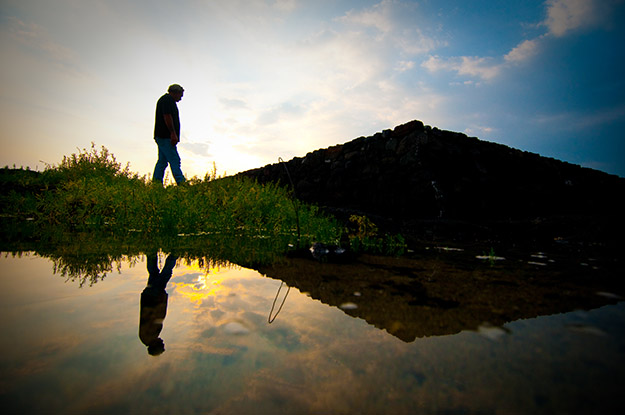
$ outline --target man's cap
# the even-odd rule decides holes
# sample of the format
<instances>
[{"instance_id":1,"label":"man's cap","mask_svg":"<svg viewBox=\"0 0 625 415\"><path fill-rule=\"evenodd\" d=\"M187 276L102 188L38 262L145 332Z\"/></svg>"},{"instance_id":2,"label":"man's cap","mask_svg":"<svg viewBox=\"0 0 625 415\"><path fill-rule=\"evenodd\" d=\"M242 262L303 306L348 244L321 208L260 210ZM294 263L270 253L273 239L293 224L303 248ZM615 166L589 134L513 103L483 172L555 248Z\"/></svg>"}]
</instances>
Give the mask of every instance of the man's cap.
<instances>
[{"instance_id":1,"label":"man's cap","mask_svg":"<svg viewBox=\"0 0 625 415\"><path fill-rule=\"evenodd\" d=\"M184 92L184 88L178 84L173 84L169 86L168 91L170 93L179 93Z\"/></svg>"}]
</instances>

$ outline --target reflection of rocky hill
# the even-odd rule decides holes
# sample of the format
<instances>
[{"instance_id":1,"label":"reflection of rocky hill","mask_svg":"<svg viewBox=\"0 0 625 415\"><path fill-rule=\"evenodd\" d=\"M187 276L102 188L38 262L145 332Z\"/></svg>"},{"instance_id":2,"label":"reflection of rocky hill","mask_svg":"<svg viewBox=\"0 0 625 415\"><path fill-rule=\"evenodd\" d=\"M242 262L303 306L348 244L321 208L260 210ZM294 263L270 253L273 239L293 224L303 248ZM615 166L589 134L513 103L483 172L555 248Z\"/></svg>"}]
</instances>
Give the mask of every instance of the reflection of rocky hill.
<instances>
[{"instance_id":1,"label":"reflection of rocky hill","mask_svg":"<svg viewBox=\"0 0 625 415\"><path fill-rule=\"evenodd\" d=\"M507 260L508 268L481 262L470 255L461 256L453 263L448 259L457 255L445 253L443 257L436 255L416 259L380 257L363 255L354 264L339 264L321 263L305 258L292 258L267 266L257 267L258 271L270 278L279 279L326 304L337 307L349 303L355 304L357 308L347 307L345 313L365 320L376 327L385 330L404 341L409 342L419 337L453 334L463 330L474 329L485 323L498 326L511 321L583 309L590 309L615 301L607 293L623 293L623 282L611 272L582 266L576 260L567 265L559 259L557 271L551 266L542 266L520 261Z\"/></svg>"},{"instance_id":2,"label":"reflection of rocky hill","mask_svg":"<svg viewBox=\"0 0 625 415\"><path fill-rule=\"evenodd\" d=\"M285 163L293 180L297 197L305 201L329 207L399 220L405 224L411 220L494 221L534 221L538 218L567 218L581 224L580 217L604 218L611 215L619 218L625 207L622 196L625 192L625 179L605 173L514 149L461 134L424 126L420 121L413 121L368 137L360 137L344 144L314 151L301 158L295 158ZM289 182L284 165L274 164L241 173L262 182L273 181L287 185Z\"/></svg>"},{"instance_id":3,"label":"reflection of rocky hill","mask_svg":"<svg viewBox=\"0 0 625 415\"><path fill-rule=\"evenodd\" d=\"M291 177L297 198L323 206L340 217L344 213L366 214L384 229L401 233L411 242L449 240L462 247L478 246L483 241L498 251L504 247L521 252L545 247L561 254L554 264L532 265L527 261L505 261L507 268L499 264L492 267L475 260L475 253L458 262L451 263L436 256L397 259L362 256L353 265L323 264L301 258L293 258L257 269L268 277L280 279L328 305L357 304L345 312L386 330L404 341L411 341L418 337L456 333L465 329L475 329L485 322L498 325L515 320L599 306L610 300L596 292L612 292L625 296L618 258L622 255L625 205L625 179L605 173L423 125L419 120L367 137L361 137L341 145L319 150L281 164L274 164L241 173L262 183L271 181L289 185ZM581 258L600 258L605 267L580 266Z\"/></svg>"}]
</instances>

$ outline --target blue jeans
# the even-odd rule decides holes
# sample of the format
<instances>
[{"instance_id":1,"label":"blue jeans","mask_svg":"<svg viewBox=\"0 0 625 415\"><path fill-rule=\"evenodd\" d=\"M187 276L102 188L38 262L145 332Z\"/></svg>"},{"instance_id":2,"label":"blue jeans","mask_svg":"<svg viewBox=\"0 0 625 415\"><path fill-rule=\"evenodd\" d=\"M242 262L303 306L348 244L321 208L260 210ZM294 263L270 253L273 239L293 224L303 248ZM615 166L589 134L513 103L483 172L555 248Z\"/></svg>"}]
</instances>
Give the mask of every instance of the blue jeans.
<instances>
[{"instance_id":1,"label":"blue jeans","mask_svg":"<svg viewBox=\"0 0 625 415\"><path fill-rule=\"evenodd\" d=\"M163 138L155 137L155 140L158 146L158 160L155 166L153 176L153 181L163 183L164 174L168 164L169 164L174 178L177 184L185 183L185 178L181 170L181 161L176 146L173 146L169 138Z\"/></svg>"}]
</instances>

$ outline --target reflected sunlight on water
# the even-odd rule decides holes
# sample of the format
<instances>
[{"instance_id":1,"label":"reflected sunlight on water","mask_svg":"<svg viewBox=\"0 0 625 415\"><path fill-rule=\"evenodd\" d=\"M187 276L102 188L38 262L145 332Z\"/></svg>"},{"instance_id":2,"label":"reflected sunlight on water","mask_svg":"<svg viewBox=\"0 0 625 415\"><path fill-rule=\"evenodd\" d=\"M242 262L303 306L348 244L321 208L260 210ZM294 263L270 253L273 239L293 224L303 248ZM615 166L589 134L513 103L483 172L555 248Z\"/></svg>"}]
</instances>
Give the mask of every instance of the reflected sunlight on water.
<instances>
[{"instance_id":1,"label":"reflected sunlight on water","mask_svg":"<svg viewBox=\"0 0 625 415\"><path fill-rule=\"evenodd\" d=\"M270 325L268 319L285 296L283 282L239 266L211 265L178 259L170 280L166 280L165 315L156 312L152 334L163 339L165 352L151 357L139 336L146 305L141 293L158 285L154 276L148 284L150 262L144 256L126 264L91 286L82 286L53 273L52 261L32 255L0 258L0 328L5 338L0 345L0 405L11 413L200 413L537 413L564 413L616 412L618 395L624 385L625 303L589 310L511 321L499 327L486 324L451 335L425 337L406 342L350 314L354 307L332 307L295 288L290 290L278 315ZM156 263L161 274L168 260L161 252ZM358 292L360 306L371 292Z\"/></svg>"},{"instance_id":2,"label":"reflected sunlight on water","mask_svg":"<svg viewBox=\"0 0 625 415\"><path fill-rule=\"evenodd\" d=\"M231 268L223 266L215 266L207 269L201 268L197 262L189 264L179 265L176 271L176 278L172 281L172 285L178 295L186 298L197 306L201 306L203 301L212 296L223 295L227 295L226 288L223 284L223 276L227 277L228 272ZM239 267L232 266L233 269Z\"/></svg>"}]
</instances>

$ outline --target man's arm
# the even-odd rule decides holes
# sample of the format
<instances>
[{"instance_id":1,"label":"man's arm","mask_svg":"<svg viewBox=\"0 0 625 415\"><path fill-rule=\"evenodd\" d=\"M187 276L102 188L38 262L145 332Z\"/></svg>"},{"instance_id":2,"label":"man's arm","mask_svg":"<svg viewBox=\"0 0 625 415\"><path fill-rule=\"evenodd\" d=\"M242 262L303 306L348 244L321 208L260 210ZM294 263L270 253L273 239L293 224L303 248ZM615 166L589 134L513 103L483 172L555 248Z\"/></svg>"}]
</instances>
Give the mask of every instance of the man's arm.
<instances>
[{"instance_id":1,"label":"man's arm","mask_svg":"<svg viewBox=\"0 0 625 415\"><path fill-rule=\"evenodd\" d=\"M163 115L165 123L168 129L169 129L170 135L171 144L175 146L179 141L179 139L176 133L174 125L173 118L171 114L165 114Z\"/></svg>"}]
</instances>

